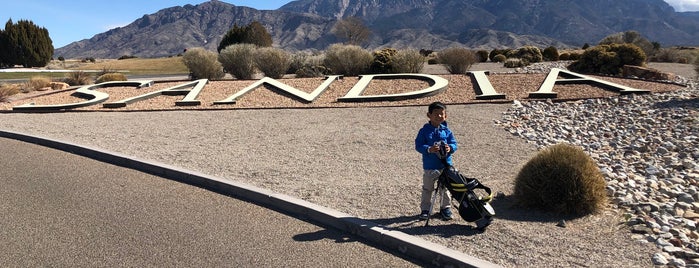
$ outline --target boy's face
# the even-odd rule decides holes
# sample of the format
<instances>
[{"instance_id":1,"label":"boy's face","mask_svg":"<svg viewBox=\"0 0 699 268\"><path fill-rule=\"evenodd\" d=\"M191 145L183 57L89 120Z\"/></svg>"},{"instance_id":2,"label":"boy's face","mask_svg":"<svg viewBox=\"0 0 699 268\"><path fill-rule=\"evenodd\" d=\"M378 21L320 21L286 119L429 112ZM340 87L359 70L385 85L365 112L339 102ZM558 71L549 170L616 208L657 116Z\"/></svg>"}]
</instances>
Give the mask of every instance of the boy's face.
<instances>
[{"instance_id":1,"label":"boy's face","mask_svg":"<svg viewBox=\"0 0 699 268\"><path fill-rule=\"evenodd\" d=\"M436 127L437 126L444 122L447 118L446 110L445 109L441 109L437 108L439 109L434 109L431 113L429 112L427 113L427 117L428 117L431 124L432 125Z\"/></svg>"}]
</instances>

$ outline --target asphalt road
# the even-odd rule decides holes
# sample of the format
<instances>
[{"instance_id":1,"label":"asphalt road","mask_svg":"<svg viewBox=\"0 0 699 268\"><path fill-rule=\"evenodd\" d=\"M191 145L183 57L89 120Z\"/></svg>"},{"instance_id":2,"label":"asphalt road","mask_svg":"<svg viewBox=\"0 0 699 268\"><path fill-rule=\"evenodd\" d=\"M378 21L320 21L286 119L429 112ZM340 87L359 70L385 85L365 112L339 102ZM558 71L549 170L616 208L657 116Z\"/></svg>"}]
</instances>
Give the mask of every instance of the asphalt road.
<instances>
[{"instance_id":1,"label":"asphalt road","mask_svg":"<svg viewBox=\"0 0 699 268\"><path fill-rule=\"evenodd\" d=\"M195 187L137 171L116 166L57 150L0 137L0 267L125 267L240 267L261 266L284 267L412 267L418 265L388 252L375 248L332 229L327 229L250 203Z\"/></svg>"}]
</instances>

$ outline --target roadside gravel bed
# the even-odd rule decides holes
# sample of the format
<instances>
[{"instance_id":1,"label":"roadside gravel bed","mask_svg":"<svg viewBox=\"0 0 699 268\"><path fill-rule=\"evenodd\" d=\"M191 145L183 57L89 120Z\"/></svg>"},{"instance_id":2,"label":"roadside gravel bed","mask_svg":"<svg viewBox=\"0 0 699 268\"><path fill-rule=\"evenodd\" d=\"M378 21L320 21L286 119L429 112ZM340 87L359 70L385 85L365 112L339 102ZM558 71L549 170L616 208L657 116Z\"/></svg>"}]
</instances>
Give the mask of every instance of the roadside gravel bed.
<instances>
[{"instance_id":1,"label":"roadside gravel bed","mask_svg":"<svg viewBox=\"0 0 699 268\"><path fill-rule=\"evenodd\" d=\"M520 167L536 154L537 147L493 124L511 107L510 103L475 103L470 79L463 76L439 75L451 81L449 91L435 96L407 102L346 104L333 102L355 84L350 77L337 82L313 104L302 104L267 90L257 90L244 97L234 108L254 108L264 102L282 103L282 107L316 107L320 109L260 109L111 113L63 113L41 114L0 113L0 128L64 140L97 147L198 171L227 179L243 182L293 196L379 223L383 225L507 267L559 267L582 266L607 267L652 267L651 257L657 250L653 244L639 242L633 238L622 211L611 205L602 214L573 219L517 207L511 197L514 178ZM433 220L430 227L423 227L424 222L417 221L421 173L420 156L413 148L414 135L426 121L424 105L436 99L450 103L448 121L461 145L455 156L455 165L469 176L475 177L499 193L493 203L497 213L496 220L485 233L479 233L461 219L450 221ZM508 100L522 99L543 81L544 74L494 74L489 77L497 90L508 95ZM596 88L568 86L573 88L556 88L564 99L572 99L616 95ZM670 84L621 79L603 78L620 83L659 92L673 91L683 87ZM202 94L202 100L221 100L219 96L204 97L210 87L229 91L220 95L225 97L248 85L251 81L212 82ZM418 89L424 87L413 80L387 84L382 81L370 90ZM297 81L293 79L283 81L312 92L321 80ZM555 226L562 220L566 220L566 228ZM54 101L36 98L30 102ZM332 109L323 107L349 107L345 109ZM390 105L401 107L369 107Z\"/></svg>"}]
</instances>

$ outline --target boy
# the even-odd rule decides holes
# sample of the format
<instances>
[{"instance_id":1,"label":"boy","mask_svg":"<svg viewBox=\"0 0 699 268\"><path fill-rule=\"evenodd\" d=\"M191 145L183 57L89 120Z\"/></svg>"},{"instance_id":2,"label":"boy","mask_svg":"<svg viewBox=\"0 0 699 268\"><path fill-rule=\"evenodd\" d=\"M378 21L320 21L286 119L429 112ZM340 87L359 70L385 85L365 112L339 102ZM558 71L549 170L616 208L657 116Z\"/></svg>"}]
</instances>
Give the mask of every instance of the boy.
<instances>
[{"instance_id":1,"label":"boy","mask_svg":"<svg viewBox=\"0 0 699 268\"><path fill-rule=\"evenodd\" d=\"M419 131L415 140L415 149L422 154L422 160L424 172L420 207L421 211L418 219L423 220L429 219L430 214L431 198L434 191L436 181L445 167L441 159L445 157L448 164L453 164L451 154L457 150L457 142L451 130L448 128L446 120L447 116L446 109L446 105L440 102L434 102L429 105L427 115L429 122L424 125ZM443 220L452 220L451 203L451 194L443 188L440 192L441 200L440 214ZM439 145L445 143L445 147Z\"/></svg>"}]
</instances>

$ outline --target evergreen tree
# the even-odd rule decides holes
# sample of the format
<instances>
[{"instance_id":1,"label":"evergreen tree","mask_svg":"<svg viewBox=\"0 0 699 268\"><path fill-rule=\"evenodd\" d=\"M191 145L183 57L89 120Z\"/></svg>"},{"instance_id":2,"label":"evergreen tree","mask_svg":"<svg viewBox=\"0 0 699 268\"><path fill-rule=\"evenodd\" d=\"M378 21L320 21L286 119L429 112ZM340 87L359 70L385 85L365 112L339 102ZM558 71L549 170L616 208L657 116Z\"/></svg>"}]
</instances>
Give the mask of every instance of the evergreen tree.
<instances>
[{"instance_id":1,"label":"evergreen tree","mask_svg":"<svg viewBox=\"0 0 699 268\"><path fill-rule=\"evenodd\" d=\"M9 19L5 26L5 30L0 32L0 66L7 67L17 65L21 65L25 67L40 67L45 66L50 60L53 55L54 49L48 32L45 28L36 26L32 21L22 20L15 24Z\"/></svg>"},{"instance_id":2,"label":"evergreen tree","mask_svg":"<svg viewBox=\"0 0 699 268\"><path fill-rule=\"evenodd\" d=\"M252 23L244 27L240 27L236 24L226 33L219 44L218 49L217 47L218 52L224 49L228 46L233 44L246 43L257 45L259 47L271 47L273 42L271 36L267 31L262 24L254 20Z\"/></svg>"}]
</instances>

